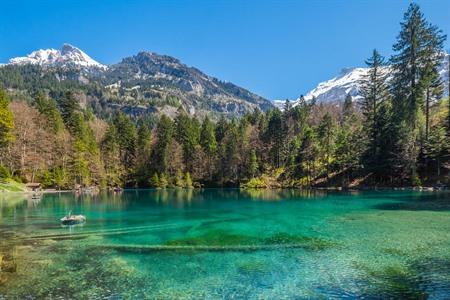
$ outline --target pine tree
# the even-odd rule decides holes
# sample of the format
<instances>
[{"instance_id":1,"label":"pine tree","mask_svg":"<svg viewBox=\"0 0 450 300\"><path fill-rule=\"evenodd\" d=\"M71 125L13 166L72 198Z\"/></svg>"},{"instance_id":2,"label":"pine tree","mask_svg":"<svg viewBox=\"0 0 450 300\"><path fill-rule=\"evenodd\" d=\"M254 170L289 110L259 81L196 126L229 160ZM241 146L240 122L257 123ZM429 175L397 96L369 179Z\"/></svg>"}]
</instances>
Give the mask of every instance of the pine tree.
<instances>
[{"instance_id":1,"label":"pine tree","mask_svg":"<svg viewBox=\"0 0 450 300\"><path fill-rule=\"evenodd\" d=\"M175 180L175 186L178 187L183 187L185 186L185 182L183 178L183 175L181 169L178 169L177 174Z\"/></svg>"},{"instance_id":2,"label":"pine tree","mask_svg":"<svg viewBox=\"0 0 450 300\"><path fill-rule=\"evenodd\" d=\"M373 172L378 176L384 171L386 175L386 161L389 157L390 145L386 144L389 140L382 135L387 133L390 119L386 119L389 97L389 93L386 78L387 75L385 67L386 66L384 57L380 55L376 49L374 49L371 57L365 62L369 69L367 73L360 82L360 89L362 98L360 101L361 110L364 116L364 120L363 127L366 134L367 146L363 159L364 164L368 171Z\"/></svg>"},{"instance_id":3,"label":"pine tree","mask_svg":"<svg viewBox=\"0 0 450 300\"><path fill-rule=\"evenodd\" d=\"M151 149L151 131L147 123L142 121L138 124L137 135L137 140L136 163L136 179L139 186L146 186L151 175L150 171Z\"/></svg>"},{"instance_id":4,"label":"pine tree","mask_svg":"<svg viewBox=\"0 0 450 300\"><path fill-rule=\"evenodd\" d=\"M225 136L225 134L228 128L228 123L224 116L222 115L217 123L215 127L215 134L217 143L220 143Z\"/></svg>"},{"instance_id":5,"label":"pine tree","mask_svg":"<svg viewBox=\"0 0 450 300\"><path fill-rule=\"evenodd\" d=\"M68 90L60 100L59 103L60 112L64 122L69 130L71 130L74 125L73 122L72 117L74 116L75 112L79 112L80 108L79 104L75 97L74 93Z\"/></svg>"},{"instance_id":6,"label":"pine tree","mask_svg":"<svg viewBox=\"0 0 450 300\"><path fill-rule=\"evenodd\" d=\"M289 112L291 108L291 104L289 100L287 99L286 99L284 104L284 108L283 111L285 112Z\"/></svg>"},{"instance_id":7,"label":"pine tree","mask_svg":"<svg viewBox=\"0 0 450 300\"><path fill-rule=\"evenodd\" d=\"M172 143L174 126L172 120L166 116L162 115L159 120L156 130L156 143L152 151L152 159L153 157L152 166L153 170L161 173L165 173L168 169L169 161L168 162L169 153L169 149Z\"/></svg>"},{"instance_id":8,"label":"pine tree","mask_svg":"<svg viewBox=\"0 0 450 300\"><path fill-rule=\"evenodd\" d=\"M120 153L122 163L127 170L128 174L134 171L136 155L137 139L137 135L136 128L133 122L126 116L122 113L117 113L113 121L114 126L116 127L117 133L117 141L119 145L120 149Z\"/></svg>"},{"instance_id":9,"label":"pine tree","mask_svg":"<svg viewBox=\"0 0 450 300\"><path fill-rule=\"evenodd\" d=\"M214 130L214 125L207 116L206 116L203 122L201 130L200 141L201 145L206 153L211 157L214 155L217 149L217 143Z\"/></svg>"},{"instance_id":10,"label":"pine tree","mask_svg":"<svg viewBox=\"0 0 450 300\"><path fill-rule=\"evenodd\" d=\"M125 168L122 164L120 153L120 146L118 140L118 135L117 130L114 124L110 124L105 134L101 143L101 148L102 158L104 165L106 176L107 185L114 187L117 186L122 186L123 184Z\"/></svg>"},{"instance_id":11,"label":"pine tree","mask_svg":"<svg viewBox=\"0 0 450 300\"><path fill-rule=\"evenodd\" d=\"M198 145L200 136L200 127L197 118L190 118L185 111L181 111L178 115L175 121L176 129L176 135L178 142L182 145L183 149L183 155L184 163L189 170L192 170L192 164L194 156L195 151L195 147Z\"/></svg>"},{"instance_id":12,"label":"pine tree","mask_svg":"<svg viewBox=\"0 0 450 300\"><path fill-rule=\"evenodd\" d=\"M265 134L265 139L270 145L270 150L271 160L273 164L276 168L280 167L283 160L282 153L285 132L283 124L283 115L279 109L273 109L268 112L268 122Z\"/></svg>"},{"instance_id":13,"label":"pine tree","mask_svg":"<svg viewBox=\"0 0 450 300\"><path fill-rule=\"evenodd\" d=\"M428 63L424 71L424 79L423 83L425 87L425 103L424 107L425 119L425 141L428 140L430 128L430 108L436 101L442 97L443 93L444 86L442 81L437 70L437 66L430 63Z\"/></svg>"},{"instance_id":14,"label":"pine tree","mask_svg":"<svg viewBox=\"0 0 450 300\"><path fill-rule=\"evenodd\" d=\"M322 119L317 129L318 133L318 137L321 143L323 155L323 161L325 165L326 169L326 175L328 179L331 172L330 165L333 159L333 152L335 143L334 129L335 125L331 116L328 112L327 112Z\"/></svg>"},{"instance_id":15,"label":"pine tree","mask_svg":"<svg viewBox=\"0 0 450 300\"><path fill-rule=\"evenodd\" d=\"M257 159L256 152L253 148L250 153L248 169L251 178L254 178L257 174L258 168L258 164Z\"/></svg>"},{"instance_id":16,"label":"pine tree","mask_svg":"<svg viewBox=\"0 0 450 300\"><path fill-rule=\"evenodd\" d=\"M213 179L212 178L213 170L213 160L216 154L217 150L217 143L215 134L214 125L207 116L206 116L203 122L201 130L200 139L200 143L203 149L206 154L208 162L208 168L209 180Z\"/></svg>"},{"instance_id":17,"label":"pine tree","mask_svg":"<svg viewBox=\"0 0 450 300\"><path fill-rule=\"evenodd\" d=\"M450 53L448 56L447 54L448 62L448 69L447 67L448 73L447 72L448 84L447 91L448 99L448 114L447 118L448 118L447 130L447 134L449 137L450 139Z\"/></svg>"},{"instance_id":18,"label":"pine tree","mask_svg":"<svg viewBox=\"0 0 450 300\"><path fill-rule=\"evenodd\" d=\"M14 127L14 121L12 112L8 109L9 103L9 99L6 95L4 91L0 87L0 149L8 145L8 143L12 142L14 139L13 131Z\"/></svg>"},{"instance_id":19,"label":"pine tree","mask_svg":"<svg viewBox=\"0 0 450 300\"><path fill-rule=\"evenodd\" d=\"M155 188L159 188L160 186L160 180L158 174L155 172L150 181L151 186Z\"/></svg>"},{"instance_id":20,"label":"pine tree","mask_svg":"<svg viewBox=\"0 0 450 300\"><path fill-rule=\"evenodd\" d=\"M343 111L342 116L343 122L350 117L353 113L353 103L352 96L349 94L347 94L344 100L343 107Z\"/></svg>"},{"instance_id":21,"label":"pine tree","mask_svg":"<svg viewBox=\"0 0 450 300\"><path fill-rule=\"evenodd\" d=\"M444 90L444 86L439 74L438 69L442 63L444 57L443 44L446 38L437 27L429 24L427 30L425 37L426 39L425 53L426 57L422 72L422 84L425 91L425 118L426 116L425 125L425 140L428 139L430 123L430 107L433 103L435 101L441 98Z\"/></svg>"},{"instance_id":22,"label":"pine tree","mask_svg":"<svg viewBox=\"0 0 450 300\"><path fill-rule=\"evenodd\" d=\"M397 162L400 178L409 177L411 181L417 182L417 160L421 141L419 140L421 127L420 117L423 112L424 96L426 90L432 81L427 79L433 71L433 68L428 67L432 58L442 51L442 47L445 37L436 27L429 24L424 17L417 4L412 3L405 14L403 22L401 24L401 31L392 49L397 53L391 57L392 67L394 71L392 85L393 97L394 125L396 126L397 142L396 151L400 159Z\"/></svg>"},{"instance_id":23,"label":"pine tree","mask_svg":"<svg viewBox=\"0 0 450 300\"><path fill-rule=\"evenodd\" d=\"M435 161L435 165L436 173L438 178L440 178L443 159L449 146L448 144L448 140L446 136L446 129L444 125L440 122L433 127L429 138L426 142L425 149L425 153L426 157L431 159Z\"/></svg>"},{"instance_id":24,"label":"pine tree","mask_svg":"<svg viewBox=\"0 0 450 300\"><path fill-rule=\"evenodd\" d=\"M335 149L334 152L335 159L333 163L334 168L342 174L342 185L347 187L350 182L353 172L360 167L360 161L364 143L362 143L363 137L361 120L355 112L350 113L348 112L349 108L344 106L343 109L342 115L346 116L343 120L339 127L335 129L336 133Z\"/></svg>"},{"instance_id":25,"label":"pine tree","mask_svg":"<svg viewBox=\"0 0 450 300\"><path fill-rule=\"evenodd\" d=\"M50 126L52 127L52 131L56 134L60 133L64 128L64 123L61 114L58 109L56 101L50 98L42 92L38 92L35 99L35 106L43 116L45 116L48 121Z\"/></svg>"},{"instance_id":26,"label":"pine tree","mask_svg":"<svg viewBox=\"0 0 450 300\"><path fill-rule=\"evenodd\" d=\"M231 123L227 127L224 138L222 140L221 144L221 148L220 161L221 165L220 169L222 182L230 182L234 183L238 180L239 160L240 160L239 153L239 131L237 122L233 119Z\"/></svg>"},{"instance_id":27,"label":"pine tree","mask_svg":"<svg viewBox=\"0 0 450 300\"><path fill-rule=\"evenodd\" d=\"M161 173L159 177L159 187L163 189L167 188L168 186L168 182L167 175L163 173Z\"/></svg>"},{"instance_id":28,"label":"pine tree","mask_svg":"<svg viewBox=\"0 0 450 300\"><path fill-rule=\"evenodd\" d=\"M306 185L311 185L312 181L316 176L316 161L319 154L319 147L316 133L311 127L307 126L304 131L304 132L300 147L297 155L296 162L297 167L295 171L295 175L299 178L306 177Z\"/></svg>"}]
</instances>

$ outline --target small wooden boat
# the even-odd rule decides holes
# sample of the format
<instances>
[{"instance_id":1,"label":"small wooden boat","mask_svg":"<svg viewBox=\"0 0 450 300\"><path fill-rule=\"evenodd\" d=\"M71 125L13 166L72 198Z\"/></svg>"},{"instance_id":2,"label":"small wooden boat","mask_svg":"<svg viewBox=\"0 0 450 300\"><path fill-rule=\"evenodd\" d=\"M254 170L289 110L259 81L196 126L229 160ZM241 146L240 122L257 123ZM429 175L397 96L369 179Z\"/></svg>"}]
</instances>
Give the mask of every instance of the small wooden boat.
<instances>
[{"instance_id":1,"label":"small wooden boat","mask_svg":"<svg viewBox=\"0 0 450 300\"><path fill-rule=\"evenodd\" d=\"M30 198L33 200L40 200L42 195L39 193L33 193L32 197Z\"/></svg>"},{"instance_id":2,"label":"small wooden boat","mask_svg":"<svg viewBox=\"0 0 450 300\"><path fill-rule=\"evenodd\" d=\"M61 223L64 225L74 225L83 223L86 221L86 217L82 215L71 215L71 213L68 214L68 215L62 218L61 219Z\"/></svg>"}]
</instances>

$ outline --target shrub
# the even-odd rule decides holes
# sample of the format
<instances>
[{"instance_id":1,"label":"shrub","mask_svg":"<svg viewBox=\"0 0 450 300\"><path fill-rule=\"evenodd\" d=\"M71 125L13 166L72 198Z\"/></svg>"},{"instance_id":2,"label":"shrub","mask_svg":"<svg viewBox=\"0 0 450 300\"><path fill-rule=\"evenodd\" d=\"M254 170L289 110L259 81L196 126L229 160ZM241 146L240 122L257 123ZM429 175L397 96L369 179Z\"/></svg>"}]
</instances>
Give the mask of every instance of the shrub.
<instances>
[{"instance_id":1,"label":"shrub","mask_svg":"<svg viewBox=\"0 0 450 300\"><path fill-rule=\"evenodd\" d=\"M11 178L11 175L8 169L2 165L0 165L0 181L1 181L5 182L7 178L8 179Z\"/></svg>"},{"instance_id":2,"label":"shrub","mask_svg":"<svg viewBox=\"0 0 450 300\"><path fill-rule=\"evenodd\" d=\"M247 189L268 188L268 185L265 179L261 177L257 178L253 178L246 183L242 185L242 187Z\"/></svg>"}]
</instances>

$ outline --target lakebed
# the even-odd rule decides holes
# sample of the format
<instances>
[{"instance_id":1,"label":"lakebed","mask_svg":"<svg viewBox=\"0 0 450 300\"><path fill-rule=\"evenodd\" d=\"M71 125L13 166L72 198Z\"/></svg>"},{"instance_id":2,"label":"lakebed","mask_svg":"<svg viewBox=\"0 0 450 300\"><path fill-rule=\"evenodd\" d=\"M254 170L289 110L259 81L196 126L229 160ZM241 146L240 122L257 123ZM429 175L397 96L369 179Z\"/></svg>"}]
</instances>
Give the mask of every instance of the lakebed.
<instances>
[{"instance_id":1,"label":"lakebed","mask_svg":"<svg viewBox=\"0 0 450 300\"><path fill-rule=\"evenodd\" d=\"M193 190L174 189L170 190L127 190L119 194L77 195L72 193L44 194L40 201L25 195L0 195L0 252L2 267L0 274L0 297L27 297L99 298L106 297L131 298L176 298L186 299L247 298L264 299L287 298L425 298L444 299L450 296L450 193L446 191L363 191L351 192L323 191L215 189ZM59 225L59 219L69 212L86 215L87 221L84 225L67 227Z\"/></svg>"}]
</instances>

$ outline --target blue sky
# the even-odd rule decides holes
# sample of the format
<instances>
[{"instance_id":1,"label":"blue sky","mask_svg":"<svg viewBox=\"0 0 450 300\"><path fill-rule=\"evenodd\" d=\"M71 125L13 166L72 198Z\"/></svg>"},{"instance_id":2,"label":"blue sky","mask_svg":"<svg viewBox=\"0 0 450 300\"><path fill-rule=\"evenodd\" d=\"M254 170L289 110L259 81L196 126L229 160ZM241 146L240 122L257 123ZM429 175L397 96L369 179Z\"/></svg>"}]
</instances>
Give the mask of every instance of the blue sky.
<instances>
[{"instance_id":1,"label":"blue sky","mask_svg":"<svg viewBox=\"0 0 450 300\"><path fill-rule=\"evenodd\" d=\"M184 62L220 79L230 81L270 99L296 98L313 88L320 82L329 79L338 73L343 67L362 66L374 47L387 57L392 53L391 48L399 31L399 24L409 3L405 0L316 0L292 1L258 0L160 1L131 0L127 1L102 0L92 1L29 1L7 0L2 2L0 24L0 62L6 62L10 57L22 56L40 48L59 48L65 42L75 45L100 62L107 64L115 63L142 50L175 56ZM418 2L428 20L442 29L446 35L450 33L450 0L424 0ZM446 50L450 45L447 40Z\"/></svg>"}]
</instances>

